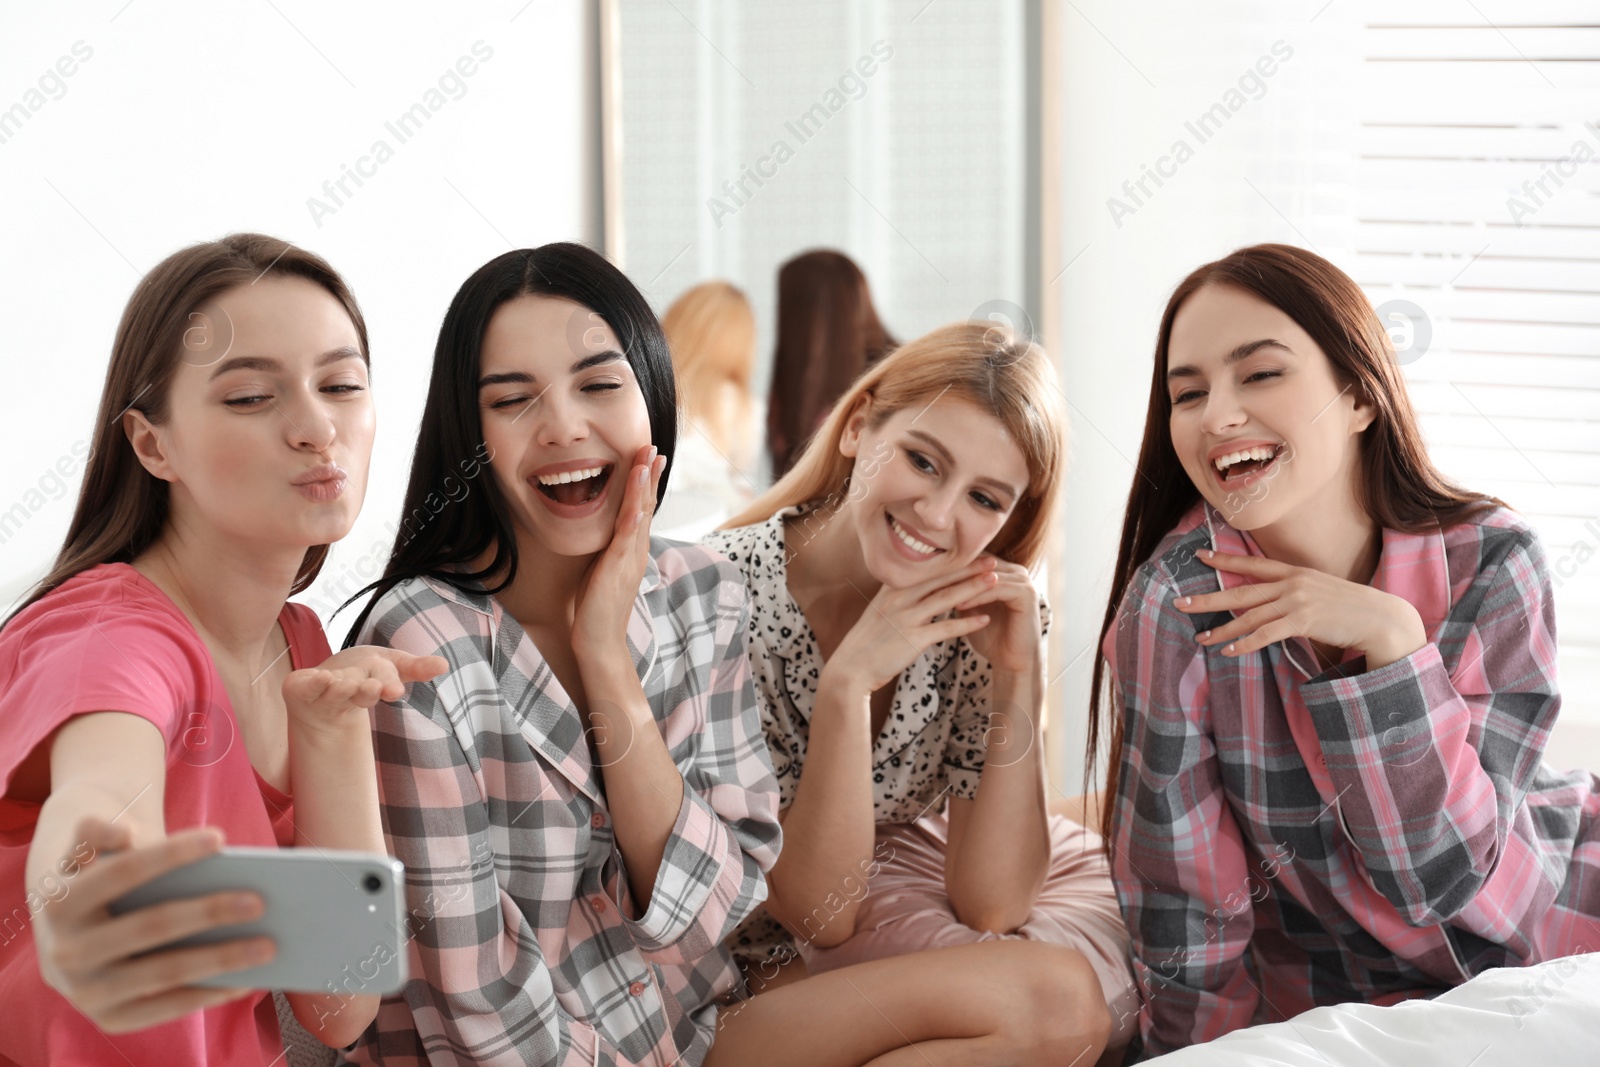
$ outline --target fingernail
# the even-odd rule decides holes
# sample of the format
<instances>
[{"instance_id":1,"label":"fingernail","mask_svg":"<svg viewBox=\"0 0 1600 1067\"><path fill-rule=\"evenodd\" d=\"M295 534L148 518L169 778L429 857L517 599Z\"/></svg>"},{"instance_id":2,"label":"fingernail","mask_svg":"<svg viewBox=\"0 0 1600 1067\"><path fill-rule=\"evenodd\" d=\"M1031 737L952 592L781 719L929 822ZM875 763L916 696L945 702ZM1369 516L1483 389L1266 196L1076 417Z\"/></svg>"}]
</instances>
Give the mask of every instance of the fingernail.
<instances>
[{"instance_id":1,"label":"fingernail","mask_svg":"<svg viewBox=\"0 0 1600 1067\"><path fill-rule=\"evenodd\" d=\"M644 485L649 473L649 469L648 466L640 469L636 477L636 483L640 485Z\"/></svg>"},{"instance_id":2,"label":"fingernail","mask_svg":"<svg viewBox=\"0 0 1600 1067\"><path fill-rule=\"evenodd\" d=\"M253 945L249 953L249 957L252 962L263 963L270 961L275 955L275 946L270 942L264 942Z\"/></svg>"},{"instance_id":3,"label":"fingernail","mask_svg":"<svg viewBox=\"0 0 1600 1067\"><path fill-rule=\"evenodd\" d=\"M1231 655L1235 653L1236 649L1236 645L1230 644L1225 647L1224 652Z\"/></svg>"},{"instance_id":4,"label":"fingernail","mask_svg":"<svg viewBox=\"0 0 1600 1067\"><path fill-rule=\"evenodd\" d=\"M1208 639L1211 635L1212 631L1208 630L1201 632L1198 636L1198 640L1203 641Z\"/></svg>"},{"instance_id":5,"label":"fingernail","mask_svg":"<svg viewBox=\"0 0 1600 1067\"><path fill-rule=\"evenodd\" d=\"M248 894L239 894L232 899L231 911L238 917L247 919L256 917L263 910L259 899Z\"/></svg>"},{"instance_id":6,"label":"fingernail","mask_svg":"<svg viewBox=\"0 0 1600 1067\"><path fill-rule=\"evenodd\" d=\"M1182 606L1190 606L1192 603L1192 596L1185 596L1179 599Z\"/></svg>"}]
</instances>

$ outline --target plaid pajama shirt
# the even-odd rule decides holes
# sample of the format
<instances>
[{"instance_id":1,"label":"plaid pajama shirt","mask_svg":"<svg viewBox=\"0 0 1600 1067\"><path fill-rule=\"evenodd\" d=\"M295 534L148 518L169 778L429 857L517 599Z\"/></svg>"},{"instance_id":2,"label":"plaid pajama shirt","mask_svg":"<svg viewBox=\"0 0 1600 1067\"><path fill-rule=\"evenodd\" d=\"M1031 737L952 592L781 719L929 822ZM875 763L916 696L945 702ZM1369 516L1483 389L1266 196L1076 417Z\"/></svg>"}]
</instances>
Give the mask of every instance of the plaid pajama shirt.
<instances>
[{"instance_id":1,"label":"plaid pajama shirt","mask_svg":"<svg viewBox=\"0 0 1600 1067\"><path fill-rule=\"evenodd\" d=\"M722 941L763 899L780 843L776 785L762 738L746 647L748 600L741 574L709 549L652 539L650 561L626 636L646 694L685 786L675 822L644 914L635 906L582 719L534 644L494 598L423 578L403 582L376 603L361 641L447 658L451 669L431 682L414 684L403 701L377 704L373 717L384 826L391 851L406 864L410 979L399 995L389 996L348 1059L359 1064L699 1065L713 1038L718 1000L736 990L739 975Z\"/></svg>"},{"instance_id":2,"label":"plaid pajama shirt","mask_svg":"<svg viewBox=\"0 0 1600 1067\"><path fill-rule=\"evenodd\" d=\"M1355 1000L1384 1003L1437 993L1491 967L1523 965L1600 946L1600 780L1588 772L1555 773L1541 761L1559 706L1551 583L1540 543L1523 520L1502 508L1447 529L1416 535L1385 530L1374 586L1412 602L1424 622L1429 643L1408 657L1369 672L1358 654L1321 673L1311 645L1299 638L1233 659L1196 643L1196 634L1229 622L1230 612L1187 616L1174 600L1247 583L1196 558L1199 549L1261 556L1253 541L1204 503L1195 506L1136 573L1102 650L1113 666L1125 735L1112 835L1112 866L1144 1002L1140 1021L1144 1055L1205 1041L1255 1021L1286 1018L1316 1005Z\"/></svg>"}]
</instances>

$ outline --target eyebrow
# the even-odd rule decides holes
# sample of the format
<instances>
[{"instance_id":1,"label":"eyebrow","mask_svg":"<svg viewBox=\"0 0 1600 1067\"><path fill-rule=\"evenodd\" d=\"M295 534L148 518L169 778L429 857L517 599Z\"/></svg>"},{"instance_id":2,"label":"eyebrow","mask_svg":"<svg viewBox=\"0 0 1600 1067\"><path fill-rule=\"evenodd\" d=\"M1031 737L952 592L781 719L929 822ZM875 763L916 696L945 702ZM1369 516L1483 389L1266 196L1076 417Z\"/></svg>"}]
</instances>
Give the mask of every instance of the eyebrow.
<instances>
[{"instance_id":1,"label":"eyebrow","mask_svg":"<svg viewBox=\"0 0 1600 1067\"><path fill-rule=\"evenodd\" d=\"M622 352L615 350L608 350L581 358L570 366L568 373L574 375L603 364L626 359ZM501 384L532 384L537 381L535 376L526 372L517 371L485 375L478 380L478 389Z\"/></svg>"},{"instance_id":2,"label":"eyebrow","mask_svg":"<svg viewBox=\"0 0 1600 1067\"><path fill-rule=\"evenodd\" d=\"M959 466L954 458L938 439L923 431L909 428L907 434L923 442L931 449L937 452L950 467L955 468ZM1002 480L986 476L979 476L975 481L998 488L1014 498L1021 497L1021 491Z\"/></svg>"},{"instance_id":3,"label":"eyebrow","mask_svg":"<svg viewBox=\"0 0 1600 1067\"><path fill-rule=\"evenodd\" d=\"M1223 366L1230 366L1247 358L1263 348L1276 347L1292 353L1293 349L1277 339L1266 338L1238 345L1223 360ZM1200 377L1200 371L1192 365L1183 365L1169 370L1167 377L1169 382L1177 378Z\"/></svg>"},{"instance_id":4,"label":"eyebrow","mask_svg":"<svg viewBox=\"0 0 1600 1067\"><path fill-rule=\"evenodd\" d=\"M227 373L237 370L253 370L275 373L282 371L283 365L280 361L267 357L241 356L225 360L213 372L208 381L213 380ZM348 345L329 350L318 357L315 366L319 368L337 362L352 358L362 358L361 351Z\"/></svg>"}]
</instances>

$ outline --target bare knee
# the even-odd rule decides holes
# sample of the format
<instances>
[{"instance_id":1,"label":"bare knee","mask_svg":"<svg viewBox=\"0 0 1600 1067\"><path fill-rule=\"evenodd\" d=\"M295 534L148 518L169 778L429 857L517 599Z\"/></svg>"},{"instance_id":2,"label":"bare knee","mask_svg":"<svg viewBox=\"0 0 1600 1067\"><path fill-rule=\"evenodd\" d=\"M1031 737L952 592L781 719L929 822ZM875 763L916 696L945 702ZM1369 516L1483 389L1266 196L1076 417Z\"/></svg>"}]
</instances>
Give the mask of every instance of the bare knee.
<instances>
[{"instance_id":1,"label":"bare knee","mask_svg":"<svg viewBox=\"0 0 1600 1067\"><path fill-rule=\"evenodd\" d=\"M1029 951L1016 961L1017 986L1014 1008L1007 1030L1018 1039L1017 1051L1025 1063L1056 1064L1069 1063L1092 1064L1104 1050L1114 1026L1098 977L1084 956L1075 949L1053 945L1022 943Z\"/></svg>"}]
</instances>

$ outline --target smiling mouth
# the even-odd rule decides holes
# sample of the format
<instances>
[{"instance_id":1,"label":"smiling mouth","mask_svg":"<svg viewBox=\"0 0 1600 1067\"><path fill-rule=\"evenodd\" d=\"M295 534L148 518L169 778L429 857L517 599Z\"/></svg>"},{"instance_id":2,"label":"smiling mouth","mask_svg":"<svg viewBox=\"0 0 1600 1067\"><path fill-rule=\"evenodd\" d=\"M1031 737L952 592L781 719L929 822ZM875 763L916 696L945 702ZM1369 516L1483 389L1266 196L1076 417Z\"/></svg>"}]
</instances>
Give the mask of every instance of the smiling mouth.
<instances>
[{"instance_id":1,"label":"smiling mouth","mask_svg":"<svg viewBox=\"0 0 1600 1067\"><path fill-rule=\"evenodd\" d=\"M932 556L941 553L942 549L924 542L910 534L900 523L891 516L886 516L891 530L896 537L914 552L920 555Z\"/></svg>"},{"instance_id":2,"label":"smiling mouth","mask_svg":"<svg viewBox=\"0 0 1600 1067\"><path fill-rule=\"evenodd\" d=\"M1263 446L1245 449L1219 457L1213 463L1214 469L1218 472L1220 480L1225 483L1270 468L1284 452L1283 444L1271 447Z\"/></svg>"},{"instance_id":3,"label":"smiling mouth","mask_svg":"<svg viewBox=\"0 0 1600 1067\"><path fill-rule=\"evenodd\" d=\"M610 464L599 467L550 475L537 476L536 483L539 491L551 500L566 506L577 506L594 500L603 492L613 469Z\"/></svg>"}]
</instances>

